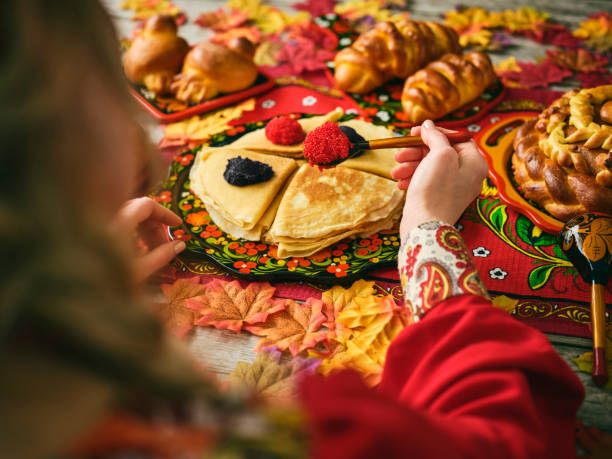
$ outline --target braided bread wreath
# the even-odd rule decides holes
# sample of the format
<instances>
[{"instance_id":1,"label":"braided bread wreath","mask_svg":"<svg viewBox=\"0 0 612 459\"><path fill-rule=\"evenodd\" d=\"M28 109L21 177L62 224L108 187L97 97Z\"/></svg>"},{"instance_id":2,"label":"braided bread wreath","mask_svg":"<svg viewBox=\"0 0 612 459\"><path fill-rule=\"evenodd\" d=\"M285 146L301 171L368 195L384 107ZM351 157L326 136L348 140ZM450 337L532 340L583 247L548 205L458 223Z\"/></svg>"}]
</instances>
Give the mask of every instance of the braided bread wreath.
<instances>
[{"instance_id":1,"label":"braided bread wreath","mask_svg":"<svg viewBox=\"0 0 612 459\"><path fill-rule=\"evenodd\" d=\"M535 119L528 121L520 127L515 138L512 159L515 180L526 197L534 201L559 220L566 221L582 213L593 212L612 214L612 84L589 89L568 91Z\"/></svg>"}]
</instances>

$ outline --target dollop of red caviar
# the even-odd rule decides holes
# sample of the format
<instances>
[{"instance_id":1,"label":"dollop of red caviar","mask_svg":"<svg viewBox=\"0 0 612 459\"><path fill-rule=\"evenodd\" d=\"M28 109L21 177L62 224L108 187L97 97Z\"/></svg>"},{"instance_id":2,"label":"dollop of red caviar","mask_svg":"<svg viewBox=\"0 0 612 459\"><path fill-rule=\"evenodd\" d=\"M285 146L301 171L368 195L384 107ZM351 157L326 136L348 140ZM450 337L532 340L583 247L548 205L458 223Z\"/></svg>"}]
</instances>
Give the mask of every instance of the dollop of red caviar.
<instances>
[{"instance_id":1,"label":"dollop of red caviar","mask_svg":"<svg viewBox=\"0 0 612 459\"><path fill-rule=\"evenodd\" d=\"M291 145L299 143L303 141L305 137L305 134L301 126L298 121L288 116L281 116L272 119L266 126L265 131L266 137L273 143L279 145Z\"/></svg>"},{"instance_id":2,"label":"dollop of red caviar","mask_svg":"<svg viewBox=\"0 0 612 459\"><path fill-rule=\"evenodd\" d=\"M328 121L322 125L309 132L304 142L304 157L308 160L311 165L324 165L340 159L344 159L348 156L351 145L349 140L336 123Z\"/></svg>"}]
</instances>

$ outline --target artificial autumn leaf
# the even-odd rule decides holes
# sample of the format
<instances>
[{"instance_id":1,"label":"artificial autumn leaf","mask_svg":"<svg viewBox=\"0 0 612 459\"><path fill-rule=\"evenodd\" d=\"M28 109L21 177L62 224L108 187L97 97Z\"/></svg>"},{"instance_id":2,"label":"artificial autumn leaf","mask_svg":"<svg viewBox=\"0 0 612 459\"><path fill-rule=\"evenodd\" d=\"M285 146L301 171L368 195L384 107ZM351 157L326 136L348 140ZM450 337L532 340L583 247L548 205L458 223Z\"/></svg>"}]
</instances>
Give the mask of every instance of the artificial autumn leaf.
<instances>
[{"instance_id":1,"label":"artificial autumn leaf","mask_svg":"<svg viewBox=\"0 0 612 459\"><path fill-rule=\"evenodd\" d=\"M279 63L276 57L279 53L283 46L282 44L276 41L268 40L261 43L257 48L253 60L256 65L261 66L275 66Z\"/></svg>"},{"instance_id":2,"label":"artificial autumn leaf","mask_svg":"<svg viewBox=\"0 0 612 459\"><path fill-rule=\"evenodd\" d=\"M157 303L150 306L159 314L166 328L174 335L182 339L193 327L195 323L196 313L192 310L186 307L186 300L203 294L206 290L206 286L201 284L198 277L177 280L172 284L162 284L161 289L168 302L162 303Z\"/></svg>"},{"instance_id":3,"label":"artificial autumn leaf","mask_svg":"<svg viewBox=\"0 0 612 459\"><path fill-rule=\"evenodd\" d=\"M500 13L501 17L499 21L503 27L511 31L530 30L542 23L548 20L549 14L541 12L531 7L521 7L516 10L505 10L504 12Z\"/></svg>"},{"instance_id":4,"label":"artificial autumn leaf","mask_svg":"<svg viewBox=\"0 0 612 459\"><path fill-rule=\"evenodd\" d=\"M546 87L552 83L560 82L567 77L572 76L572 72L566 69L561 68L556 65L550 59L546 59L538 64L527 62L516 62L522 71L518 72L514 71L503 72L501 76L506 80L513 82L522 87L529 88Z\"/></svg>"},{"instance_id":5,"label":"artificial autumn leaf","mask_svg":"<svg viewBox=\"0 0 612 459\"><path fill-rule=\"evenodd\" d=\"M333 59L335 53L322 49L318 49L312 41L303 39L299 39L294 42L287 42L276 57L280 63L286 63L289 68L289 72L293 75L299 75L304 72L322 69L326 68L326 62Z\"/></svg>"},{"instance_id":6,"label":"artificial autumn leaf","mask_svg":"<svg viewBox=\"0 0 612 459\"><path fill-rule=\"evenodd\" d=\"M579 47L582 41L582 40L574 36L571 31L566 26L548 21L536 25L533 29L527 29L514 32L527 37L537 42L563 48L567 48L574 49Z\"/></svg>"},{"instance_id":7,"label":"artificial autumn leaf","mask_svg":"<svg viewBox=\"0 0 612 459\"><path fill-rule=\"evenodd\" d=\"M518 300L510 298L504 295L499 295L492 300L492 304L497 307L500 308L509 313L512 313L518 304Z\"/></svg>"},{"instance_id":8,"label":"artificial autumn leaf","mask_svg":"<svg viewBox=\"0 0 612 459\"><path fill-rule=\"evenodd\" d=\"M575 77L581 84L581 88L591 88L599 86L607 85L612 84L612 74L605 74L605 75L598 73L578 73Z\"/></svg>"},{"instance_id":9,"label":"artificial autumn leaf","mask_svg":"<svg viewBox=\"0 0 612 459\"><path fill-rule=\"evenodd\" d=\"M120 8L134 11L133 20L145 20L156 14L163 14L173 16L178 26L185 22L186 18L185 14L178 7L168 0L125 0L120 4Z\"/></svg>"},{"instance_id":10,"label":"artificial autumn leaf","mask_svg":"<svg viewBox=\"0 0 612 459\"><path fill-rule=\"evenodd\" d=\"M593 369L593 352L587 352L571 360L577 365L577 366L580 371L591 374ZM606 365L608 374L612 376L612 326L608 326L606 335L607 335L605 351L606 357ZM608 390L612 390L612 378L609 378L605 385L603 387Z\"/></svg>"},{"instance_id":11,"label":"artificial autumn leaf","mask_svg":"<svg viewBox=\"0 0 612 459\"><path fill-rule=\"evenodd\" d=\"M561 67L566 68L575 72L581 72L586 73L595 72L606 73L607 71L606 67L609 62L609 59L603 56L599 56L591 53L584 49L570 50L564 50L559 49L555 50L548 50L547 54L553 61L557 65Z\"/></svg>"},{"instance_id":12,"label":"artificial autumn leaf","mask_svg":"<svg viewBox=\"0 0 612 459\"><path fill-rule=\"evenodd\" d=\"M328 290L323 292L321 299L323 303L323 312L328 320L323 324L329 329L328 337L333 339L336 335L337 322L336 322L338 314L348 305L350 304L355 297L362 297L371 296L375 294L374 286L374 282L370 282L363 280L358 280L352 284L348 290L340 286L335 286Z\"/></svg>"},{"instance_id":13,"label":"artificial autumn leaf","mask_svg":"<svg viewBox=\"0 0 612 459\"><path fill-rule=\"evenodd\" d=\"M195 323L199 325L231 330L239 333L241 329L247 325L265 322L269 315L284 310L284 303L273 299L275 288L267 283L251 283L243 289L237 281L229 282L215 279L206 285L207 289L202 295L187 300L187 306L197 312L200 316Z\"/></svg>"},{"instance_id":14,"label":"artificial autumn leaf","mask_svg":"<svg viewBox=\"0 0 612 459\"><path fill-rule=\"evenodd\" d=\"M196 116L177 122L169 124L165 127L164 136L161 142L162 147L169 145L178 146L188 144L200 144L207 140L211 135L219 133L230 128L229 122L233 120L241 117L243 112L253 110L255 106L255 99L251 98L237 105L229 106L204 115Z\"/></svg>"},{"instance_id":15,"label":"artificial autumn leaf","mask_svg":"<svg viewBox=\"0 0 612 459\"><path fill-rule=\"evenodd\" d=\"M496 73L500 73L510 71L520 71L521 69L518 64L514 56L508 58L499 62L495 67Z\"/></svg>"},{"instance_id":16,"label":"artificial autumn leaf","mask_svg":"<svg viewBox=\"0 0 612 459\"><path fill-rule=\"evenodd\" d=\"M260 43L261 37L261 31L257 27L253 26L245 26L241 27L237 27L226 31L217 33L208 40L217 44L226 45L236 38L244 38L248 39L251 43L256 44Z\"/></svg>"},{"instance_id":17,"label":"artificial autumn leaf","mask_svg":"<svg viewBox=\"0 0 612 459\"><path fill-rule=\"evenodd\" d=\"M320 363L319 359L295 357L287 362L280 362L281 353L273 348L261 349L253 363L238 362L234 370L229 377L230 387L252 392L266 399L273 401L295 399L296 383L304 376L313 374Z\"/></svg>"},{"instance_id":18,"label":"artificial autumn leaf","mask_svg":"<svg viewBox=\"0 0 612 459\"><path fill-rule=\"evenodd\" d=\"M312 348L326 339L326 331L319 331L326 319L322 311L323 303L319 300L311 298L301 304L289 299L285 304L285 310L270 316L264 324L246 327L249 331L256 335L265 337L258 342L255 351L259 350L265 347L277 346L279 350L289 350L293 356L307 349Z\"/></svg>"},{"instance_id":19,"label":"artificial autumn leaf","mask_svg":"<svg viewBox=\"0 0 612 459\"><path fill-rule=\"evenodd\" d=\"M294 24L289 29L287 36L288 40L299 40L303 39L313 42L316 48L320 48L332 51L338 46L338 37L328 29L322 27L312 22L308 22L306 23Z\"/></svg>"},{"instance_id":20,"label":"artificial autumn leaf","mask_svg":"<svg viewBox=\"0 0 612 459\"><path fill-rule=\"evenodd\" d=\"M587 45L599 52L606 52L612 49L612 13L606 12L601 12L590 15L588 19L580 23L579 28L573 32L574 36L584 39Z\"/></svg>"},{"instance_id":21,"label":"artificial autumn leaf","mask_svg":"<svg viewBox=\"0 0 612 459\"><path fill-rule=\"evenodd\" d=\"M305 0L304 2L291 4L294 9L308 12L313 17L323 16L327 14L334 13L334 8L336 4L336 0Z\"/></svg>"},{"instance_id":22,"label":"artificial autumn leaf","mask_svg":"<svg viewBox=\"0 0 612 459\"><path fill-rule=\"evenodd\" d=\"M386 0L347 0L337 4L334 9L335 13L340 15L351 21L356 21L365 17L369 17L378 22L391 20L392 14L390 10L386 8Z\"/></svg>"},{"instance_id":23,"label":"artificial autumn leaf","mask_svg":"<svg viewBox=\"0 0 612 459\"><path fill-rule=\"evenodd\" d=\"M215 31L227 31L240 26L246 22L248 18L245 12L237 10L233 10L229 13L223 9L220 8L214 11L207 12L200 14L194 22L200 26L205 28L209 28Z\"/></svg>"},{"instance_id":24,"label":"artificial autumn leaf","mask_svg":"<svg viewBox=\"0 0 612 459\"><path fill-rule=\"evenodd\" d=\"M364 378L368 385L373 386L379 383L388 347L394 338L411 322L407 309L398 307L390 297L355 297L350 306L344 309L338 316L338 321L350 328L348 333L334 339L335 346L330 354L323 359L319 371L324 374L328 374L332 371L351 368L359 372Z\"/></svg>"}]
</instances>

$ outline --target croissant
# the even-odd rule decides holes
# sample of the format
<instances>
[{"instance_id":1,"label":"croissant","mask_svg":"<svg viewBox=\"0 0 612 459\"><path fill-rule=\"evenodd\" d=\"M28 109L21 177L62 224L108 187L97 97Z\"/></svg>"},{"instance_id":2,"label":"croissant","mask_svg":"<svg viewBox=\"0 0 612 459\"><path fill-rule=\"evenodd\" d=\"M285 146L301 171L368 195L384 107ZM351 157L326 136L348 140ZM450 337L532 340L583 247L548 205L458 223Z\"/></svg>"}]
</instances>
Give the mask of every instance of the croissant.
<instances>
[{"instance_id":1,"label":"croissant","mask_svg":"<svg viewBox=\"0 0 612 459\"><path fill-rule=\"evenodd\" d=\"M569 91L539 115L537 119L531 120L520 127L515 138L512 159L515 180L526 197L536 202L558 219L565 221L585 212L611 213L612 209L612 85Z\"/></svg>"},{"instance_id":2,"label":"croissant","mask_svg":"<svg viewBox=\"0 0 612 459\"><path fill-rule=\"evenodd\" d=\"M346 91L363 94L371 91L392 78L404 79L431 61L448 52L461 53L461 49L456 32L452 28L433 22L424 22L401 19L395 22L380 22L372 29L360 35L351 46L338 52L334 61L336 87Z\"/></svg>"},{"instance_id":3,"label":"croissant","mask_svg":"<svg viewBox=\"0 0 612 459\"><path fill-rule=\"evenodd\" d=\"M187 42L182 38L177 36L177 27L173 17L164 15L155 15L149 19L142 33L138 36L125 54L123 60L124 71L129 81L136 84L143 85L156 94L168 93L174 76L178 72L189 49Z\"/></svg>"},{"instance_id":4,"label":"croissant","mask_svg":"<svg viewBox=\"0 0 612 459\"><path fill-rule=\"evenodd\" d=\"M425 68L420 70L406 80L403 90L401 100L408 122L419 123L427 119L438 119L476 98L497 78L489 58L484 52L472 52L462 56L451 54L446 54L440 59L429 64Z\"/></svg>"},{"instance_id":5,"label":"croissant","mask_svg":"<svg viewBox=\"0 0 612 459\"><path fill-rule=\"evenodd\" d=\"M258 71L252 59L252 44L250 49L244 42L232 42L231 46L235 49L210 42L203 42L194 47L186 56L183 66L182 73L177 76L172 84L171 89L177 99L187 103L198 103L213 98L218 94L236 92L251 86L257 77Z\"/></svg>"}]
</instances>

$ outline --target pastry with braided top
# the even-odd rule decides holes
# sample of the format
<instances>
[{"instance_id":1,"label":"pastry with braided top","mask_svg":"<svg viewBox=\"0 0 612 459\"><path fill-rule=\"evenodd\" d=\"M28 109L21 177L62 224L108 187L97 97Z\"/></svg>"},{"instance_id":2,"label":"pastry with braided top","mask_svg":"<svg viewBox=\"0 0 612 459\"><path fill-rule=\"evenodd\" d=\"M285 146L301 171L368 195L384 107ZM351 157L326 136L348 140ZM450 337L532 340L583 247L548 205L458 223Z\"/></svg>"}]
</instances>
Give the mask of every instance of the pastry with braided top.
<instances>
[{"instance_id":1,"label":"pastry with braided top","mask_svg":"<svg viewBox=\"0 0 612 459\"><path fill-rule=\"evenodd\" d=\"M203 42L194 47L186 56L181 74L177 76L171 88L177 99L187 103L199 103L212 98L221 93L230 93L240 91L252 85L256 79L258 74L257 68L253 61L254 48L251 42L244 38L234 40L225 46L209 42Z\"/></svg>"},{"instance_id":2,"label":"pastry with braided top","mask_svg":"<svg viewBox=\"0 0 612 459\"><path fill-rule=\"evenodd\" d=\"M438 60L430 63L425 68L420 70L406 80L401 98L403 107L409 121L413 123L420 123L427 119L438 119L476 98L491 84L497 79L489 57L483 52L472 52L462 56L448 53Z\"/></svg>"},{"instance_id":3,"label":"pastry with braided top","mask_svg":"<svg viewBox=\"0 0 612 459\"><path fill-rule=\"evenodd\" d=\"M565 221L586 212L612 213L612 85L569 91L533 120L529 121L519 128L514 143L512 162L515 179L525 196L537 203L558 219Z\"/></svg>"},{"instance_id":4,"label":"pastry with braided top","mask_svg":"<svg viewBox=\"0 0 612 459\"><path fill-rule=\"evenodd\" d=\"M433 22L424 22L401 19L394 22L380 22L372 29L360 35L351 46L338 52L335 58L334 77L338 89L361 94L369 92L389 80L396 78L404 79L428 63L446 53L462 53L456 32L450 27Z\"/></svg>"},{"instance_id":5,"label":"pastry with braided top","mask_svg":"<svg viewBox=\"0 0 612 459\"><path fill-rule=\"evenodd\" d=\"M163 94L169 92L174 75L180 71L184 59L189 50L189 46L185 40L177 35L177 27L173 17L165 15L155 15L150 18L141 34L137 37L123 57L124 70L127 78L133 83L143 85L156 94Z\"/></svg>"}]
</instances>

